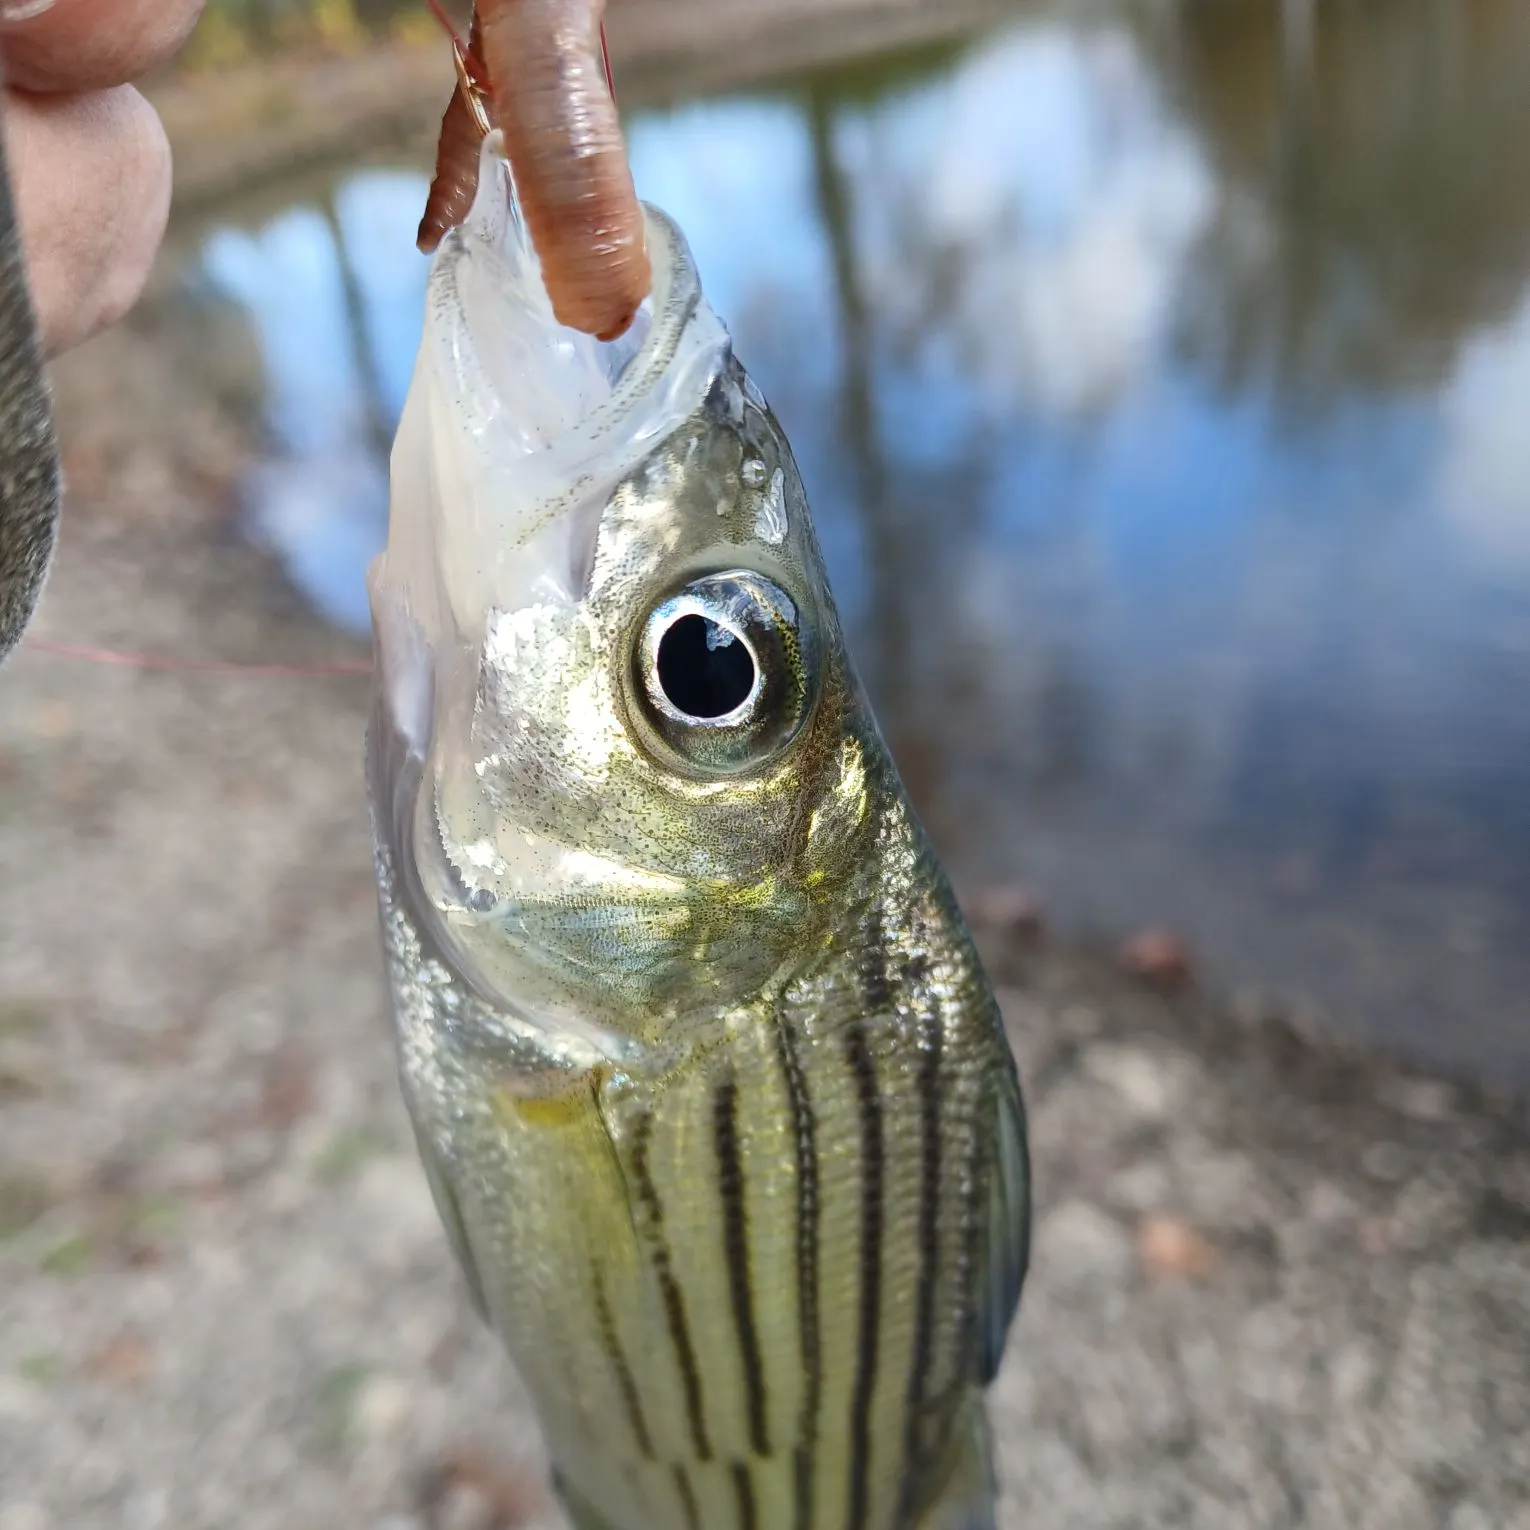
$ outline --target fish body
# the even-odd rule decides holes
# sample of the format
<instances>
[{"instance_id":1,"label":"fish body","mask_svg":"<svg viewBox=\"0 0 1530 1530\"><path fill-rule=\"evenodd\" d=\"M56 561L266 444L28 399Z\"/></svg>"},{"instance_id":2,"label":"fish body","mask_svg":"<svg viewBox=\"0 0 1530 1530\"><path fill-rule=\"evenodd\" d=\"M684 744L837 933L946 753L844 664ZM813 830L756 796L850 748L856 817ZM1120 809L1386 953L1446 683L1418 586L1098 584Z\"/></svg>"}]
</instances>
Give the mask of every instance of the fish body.
<instances>
[{"instance_id":1,"label":"fish body","mask_svg":"<svg viewBox=\"0 0 1530 1530\"><path fill-rule=\"evenodd\" d=\"M8 170L4 137L0 132L0 662L15 648L33 615L52 562L60 516L60 466L49 395Z\"/></svg>"},{"instance_id":2,"label":"fish body","mask_svg":"<svg viewBox=\"0 0 1530 1530\"><path fill-rule=\"evenodd\" d=\"M395 448L389 543L371 575L378 664L368 763L382 927L405 1097L437 1205L481 1313L504 1340L537 1408L561 1496L580 1530L978 1530L995 1523L984 1390L997 1368L1025 1270L1029 1213L1023 1103L998 1011L950 889L912 811L847 655L790 446L703 298L681 233L658 211L645 212L656 281L652 306L623 341L603 346L555 326L490 140L473 215L445 238L431 275L422 352Z\"/></svg>"}]
</instances>

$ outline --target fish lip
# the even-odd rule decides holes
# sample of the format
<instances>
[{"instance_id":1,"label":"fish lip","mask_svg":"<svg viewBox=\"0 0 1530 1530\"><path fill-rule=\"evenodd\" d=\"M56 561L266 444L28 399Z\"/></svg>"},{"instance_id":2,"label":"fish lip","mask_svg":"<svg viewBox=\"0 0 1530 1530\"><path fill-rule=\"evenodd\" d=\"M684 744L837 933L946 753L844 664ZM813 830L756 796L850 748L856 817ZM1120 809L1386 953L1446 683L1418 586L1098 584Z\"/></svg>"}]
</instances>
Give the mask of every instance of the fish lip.
<instances>
[{"instance_id":1,"label":"fish lip","mask_svg":"<svg viewBox=\"0 0 1530 1530\"><path fill-rule=\"evenodd\" d=\"M438 248L427 283L425 328L404 418L413 422L407 451L403 420L395 446L388 545L371 580L374 614L388 607L387 586L404 589L404 606L423 612L433 645L480 642L490 610L514 608L527 598L526 582L550 555L562 595L578 602L588 593L597 539L610 495L654 448L700 410L732 354L728 333L704 298L693 255L679 227L659 208L643 203L653 283L636 331L608 343L564 329L553 317L529 241L512 219L506 167L485 149L475 210Z\"/></svg>"},{"instance_id":2,"label":"fish lip","mask_svg":"<svg viewBox=\"0 0 1530 1530\"><path fill-rule=\"evenodd\" d=\"M690 413L708 396L732 349L725 330L705 303L693 254L680 228L661 208L642 202L652 273L652 290L635 323L647 325L637 345L611 380L609 393L538 449L521 451L521 466L531 469L538 481L567 480L563 491L550 494L532 518L538 523L596 489L598 480L618 481L676 418L673 395L681 393L687 401L679 416ZM494 195L491 162L503 185L504 167L491 153L492 138L485 148L479 198L472 215L443 238L426 285L426 327L420 351L438 386L455 398L469 426L493 423L462 394L474 387L499 406L504 393L468 328L476 297L465 288L479 261L498 263L503 269L502 296L514 301L540 289L540 269L528 243L516 244L516 230L484 210ZM524 304L529 330L551 347L574 334L557 323L549 309L529 318L534 302ZM630 343L631 330L612 342L577 341L598 346L602 358ZM704 358L704 375L693 381L694 368L683 363ZM598 471L595 460L615 446L610 465ZM710 321L696 337L694 321L702 311ZM455 443L482 452L475 441ZM504 449L491 437L488 450ZM680 360L679 376L669 375Z\"/></svg>"},{"instance_id":3,"label":"fish lip","mask_svg":"<svg viewBox=\"0 0 1530 1530\"><path fill-rule=\"evenodd\" d=\"M424 332L392 455L388 537L366 575L384 703L421 755L429 751L439 668L453 649L481 646L491 610L504 606L500 569L510 570L519 551L560 518L567 519L566 595L581 603L589 593L608 496L666 434L680 427L712 393L732 354L728 334L704 299L693 255L680 227L660 208L643 203L653 277L646 326L606 397L544 448L533 453L504 444L495 425L508 411L470 331L473 310L463 287L475 265L491 286L510 284L510 303L542 279L529 245L509 225L508 171L491 138L480 161L479 199L467 222L449 231L433 259L426 289ZM515 315L520 338L540 333L526 313ZM556 324L547 307L547 338L572 334Z\"/></svg>"}]
</instances>

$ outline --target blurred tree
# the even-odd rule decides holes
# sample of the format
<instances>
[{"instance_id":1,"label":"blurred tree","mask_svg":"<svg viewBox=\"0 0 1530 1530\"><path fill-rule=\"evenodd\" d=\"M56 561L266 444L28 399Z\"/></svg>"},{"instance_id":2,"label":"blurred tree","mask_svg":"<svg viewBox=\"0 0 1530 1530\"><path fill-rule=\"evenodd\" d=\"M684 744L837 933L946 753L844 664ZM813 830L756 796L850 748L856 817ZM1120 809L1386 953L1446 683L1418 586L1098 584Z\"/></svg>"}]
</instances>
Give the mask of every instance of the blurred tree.
<instances>
[{"instance_id":1,"label":"blurred tree","mask_svg":"<svg viewBox=\"0 0 1530 1530\"><path fill-rule=\"evenodd\" d=\"M208 67L283 48L322 47L331 51L350 51L384 30L401 14L424 8L423 0L416 6L413 0L268 0L210 0L188 51L188 63Z\"/></svg>"},{"instance_id":2,"label":"blurred tree","mask_svg":"<svg viewBox=\"0 0 1530 1530\"><path fill-rule=\"evenodd\" d=\"M351 49L366 41L366 32L357 14L353 0L312 0L314 25L322 42L335 49Z\"/></svg>"}]
</instances>

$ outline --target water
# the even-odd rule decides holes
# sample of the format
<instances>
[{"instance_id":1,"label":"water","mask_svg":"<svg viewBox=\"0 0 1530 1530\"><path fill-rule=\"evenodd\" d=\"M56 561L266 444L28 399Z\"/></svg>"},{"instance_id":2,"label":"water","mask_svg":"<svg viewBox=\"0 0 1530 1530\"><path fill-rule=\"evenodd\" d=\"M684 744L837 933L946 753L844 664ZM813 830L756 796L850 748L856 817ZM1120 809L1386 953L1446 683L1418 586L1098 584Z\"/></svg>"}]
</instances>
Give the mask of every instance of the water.
<instances>
[{"instance_id":1,"label":"water","mask_svg":"<svg viewBox=\"0 0 1530 1530\"><path fill-rule=\"evenodd\" d=\"M710 296L794 442L857 657L918 805L958 881L1019 880L1036 889L1067 930L1114 935L1151 921L1180 928L1207 954L1214 979L1306 998L1364 1032L1480 1069L1530 1071L1530 91L1530 12L1516 0L1413 0L1388 7L1195 7L1133 23L1034 16L944 58L635 114L629 135L639 190L679 218ZM411 248L425 183L419 167L358 170L257 225L211 232L195 274L247 307L265 365L270 456L246 485L249 519L316 605L340 624L364 627L363 569L385 534L385 449L417 346L425 264Z\"/></svg>"}]
</instances>

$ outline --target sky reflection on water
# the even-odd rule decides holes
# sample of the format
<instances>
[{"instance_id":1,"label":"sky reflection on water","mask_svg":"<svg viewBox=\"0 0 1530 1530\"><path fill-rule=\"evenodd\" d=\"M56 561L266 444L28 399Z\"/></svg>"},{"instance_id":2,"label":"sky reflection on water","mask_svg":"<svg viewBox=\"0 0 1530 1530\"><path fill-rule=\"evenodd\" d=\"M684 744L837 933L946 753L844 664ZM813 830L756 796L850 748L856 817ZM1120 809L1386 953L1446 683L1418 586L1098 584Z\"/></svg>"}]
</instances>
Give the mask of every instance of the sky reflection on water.
<instances>
[{"instance_id":1,"label":"sky reflection on water","mask_svg":"<svg viewBox=\"0 0 1530 1530\"><path fill-rule=\"evenodd\" d=\"M1466 291L1454 326L1368 375L1389 282L1374 245L1238 160L1239 131L1168 66L1154 40L1121 27L1036 22L994 37L933 72L850 93L828 76L789 95L699 102L635 117L629 132L638 186L687 230L709 295L794 442L857 657L916 801L959 878L1022 878L1074 928L1113 931L1160 919L1190 931L1224 977L1302 993L1373 1031L1479 1065L1530 1065L1530 793L1530 429L1530 239L1507 306ZM364 170L252 232L222 228L205 244L204 275L250 311L267 373L269 454L246 485L250 523L333 620L364 630L363 568L386 534L385 451L418 343L425 263L411 247L424 176Z\"/></svg>"}]
</instances>

